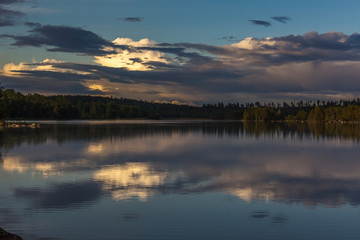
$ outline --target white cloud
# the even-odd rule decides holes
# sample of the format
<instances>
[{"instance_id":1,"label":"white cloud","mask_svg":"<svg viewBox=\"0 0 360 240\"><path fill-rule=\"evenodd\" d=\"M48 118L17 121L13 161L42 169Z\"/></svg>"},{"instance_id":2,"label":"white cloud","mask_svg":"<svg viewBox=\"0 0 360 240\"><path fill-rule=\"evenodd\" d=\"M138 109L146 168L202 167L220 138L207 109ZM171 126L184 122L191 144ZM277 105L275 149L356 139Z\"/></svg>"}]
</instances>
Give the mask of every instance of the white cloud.
<instances>
[{"instance_id":1,"label":"white cloud","mask_svg":"<svg viewBox=\"0 0 360 240\"><path fill-rule=\"evenodd\" d=\"M22 73L16 71L31 70L31 68L27 63L23 62L22 62L17 65L13 63L4 64L3 69L0 73L3 75L8 76L18 75Z\"/></svg>"},{"instance_id":2,"label":"white cloud","mask_svg":"<svg viewBox=\"0 0 360 240\"><path fill-rule=\"evenodd\" d=\"M266 38L262 40L259 40L255 38L249 37L248 37L237 43L231 44L230 46L242 49L253 50L261 49L264 45L273 46L276 44L276 40L275 42L272 38Z\"/></svg>"}]
</instances>

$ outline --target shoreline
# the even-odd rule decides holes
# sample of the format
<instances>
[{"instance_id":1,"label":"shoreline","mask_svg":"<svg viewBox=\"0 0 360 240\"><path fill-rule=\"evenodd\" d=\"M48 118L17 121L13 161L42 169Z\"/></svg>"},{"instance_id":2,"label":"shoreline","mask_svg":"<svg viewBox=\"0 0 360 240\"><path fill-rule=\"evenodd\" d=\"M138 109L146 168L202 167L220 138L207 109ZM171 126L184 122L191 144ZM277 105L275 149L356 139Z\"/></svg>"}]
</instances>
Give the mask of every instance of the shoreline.
<instances>
[{"instance_id":1,"label":"shoreline","mask_svg":"<svg viewBox=\"0 0 360 240\"><path fill-rule=\"evenodd\" d=\"M0 127L9 128L39 128L40 126L40 124L38 123L29 123L25 121L18 121L10 122L4 121L0 123Z\"/></svg>"},{"instance_id":2,"label":"shoreline","mask_svg":"<svg viewBox=\"0 0 360 240\"><path fill-rule=\"evenodd\" d=\"M249 120L221 119L223 120L215 119L203 119L193 118L195 119L189 118L173 118L169 119L156 119L158 120L150 119L104 119L98 120L90 119L86 120L82 119L62 120L31 120L29 122L26 120L16 120L0 121L0 128L40 128L42 124L42 121L46 122L50 121L59 122L85 121L83 122L91 121L95 121L99 122L104 121L104 122L109 121L118 121L116 120L129 121L135 120L142 121L140 120L157 122L166 121L222 121L228 122L228 121L232 122L255 123L278 123L291 124L295 123L306 124L304 123L311 124L337 124L344 125L348 124L352 125L356 124L360 124L360 121L324 121L302 120L271 120L267 121L261 120Z\"/></svg>"}]
</instances>

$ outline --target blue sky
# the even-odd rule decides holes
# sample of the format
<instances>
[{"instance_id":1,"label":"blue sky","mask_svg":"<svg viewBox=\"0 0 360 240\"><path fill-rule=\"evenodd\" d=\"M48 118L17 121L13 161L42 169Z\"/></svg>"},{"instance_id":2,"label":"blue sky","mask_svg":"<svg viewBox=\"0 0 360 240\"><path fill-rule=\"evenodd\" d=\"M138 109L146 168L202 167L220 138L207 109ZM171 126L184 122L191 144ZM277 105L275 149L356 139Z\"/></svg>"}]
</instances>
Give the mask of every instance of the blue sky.
<instances>
[{"instance_id":1,"label":"blue sky","mask_svg":"<svg viewBox=\"0 0 360 240\"><path fill-rule=\"evenodd\" d=\"M240 102L247 100L277 101L307 99L336 99L357 97L360 87L357 68L360 56L356 33L360 32L360 16L358 12L360 2L356 1L229 1L210 0L204 1L142 0L0 0L0 80L3 86L24 92L38 92L46 94L84 94L109 95L157 101L174 101L198 104L211 101ZM273 17L286 17L284 22L278 21ZM299 36L295 40L288 36ZM100 68L95 73L91 69Z\"/></svg>"}]
</instances>

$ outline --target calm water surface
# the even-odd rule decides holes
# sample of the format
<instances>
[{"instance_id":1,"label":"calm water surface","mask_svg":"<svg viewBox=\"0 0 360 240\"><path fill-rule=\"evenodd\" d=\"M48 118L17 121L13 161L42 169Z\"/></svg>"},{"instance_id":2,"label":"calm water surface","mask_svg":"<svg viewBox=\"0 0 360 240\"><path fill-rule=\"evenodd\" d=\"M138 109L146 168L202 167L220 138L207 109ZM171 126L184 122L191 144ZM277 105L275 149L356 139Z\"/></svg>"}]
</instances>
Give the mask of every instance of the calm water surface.
<instances>
[{"instance_id":1,"label":"calm water surface","mask_svg":"<svg viewBox=\"0 0 360 240\"><path fill-rule=\"evenodd\" d=\"M125 121L81 122L43 122L40 129L0 129L0 226L27 239L97 239L287 239L359 239L360 233L360 128L356 125L315 125L247 124L235 122L189 121Z\"/></svg>"}]
</instances>

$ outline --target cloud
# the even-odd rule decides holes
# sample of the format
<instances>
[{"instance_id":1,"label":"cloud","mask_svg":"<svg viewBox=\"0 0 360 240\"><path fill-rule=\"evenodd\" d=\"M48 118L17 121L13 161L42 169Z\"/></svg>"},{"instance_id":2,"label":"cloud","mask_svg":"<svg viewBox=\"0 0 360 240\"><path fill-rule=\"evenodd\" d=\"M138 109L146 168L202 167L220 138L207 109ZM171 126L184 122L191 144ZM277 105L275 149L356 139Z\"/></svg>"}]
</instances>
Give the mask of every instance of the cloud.
<instances>
[{"instance_id":1,"label":"cloud","mask_svg":"<svg viewBox=\"0 0 360 240\"><path fill-rule=\"evenodd\" d=\"M291 18L284 16L275 16L273 17L272 18L272 19L282 23L287 24L287 22L291 20Z\"/></svg>"},{"instance_id":2,"label":"cloud","mask_svg":"<svg viewBox=\"0 0 360 240\"><path fill-rule=\"evenodd\" d=\"M257 20L249 20L250 22L256 25L259 25L267 27L271 26L271 23L267 21Z\"/></svg>"},{"instance_id":3,"label":"cloud","mask_svg":"<svg viewBox=\"0 0 360 240\"><path fill-rule=\"evenodd\" d=\"M64 63L63 61L59 61L54 59L46 59L42 61L43 62L28 64L29 63L22 62L17 65L13 63L4 64L3 69L0 73L5 76L14 76L19 75L26 74L26 72L40 72L59 73L71 73L75 74L84 75L88 74L87 72L75 71L74 71L67 69L60 69L55 67L56 64Z\"/></svg>"},{"instance_id":4,"label":"cloud","mask_svg":"<svg viewBox=\"0 0 360 240\"><path fill-rule=\"evenodd\" d=\"M130 22L134 22L134 23L143 21L144 18L142 17L127 17L122 19L125 21Z\"/></svg>"},{"instance_id":5,"label":"cloud","mask_svg":"<svg viewBox=\"0 0 360 240\"><path fill-rule=\"evenodd\" d=\"M220 39L230 42L233 42L238 41L238 38L235 36L225 36Z\"/></svg>"},{"instance_id":6,"label":"cloud","mask_svg":"<svg viewBox=\"0 0 360 240\"><path fill-rule=\"evenodd\" d=\"M8 26L12 26L16 24L17 22L17 18L24 16L24 13L17 11L7 9L2 7L0 2L0 27Z\"/></svg>"},{"instance_id":7,"label":"cloud","mask_svg":"<svg viewBox=\"0 0 360 240\"><path fill-rule=\"evenodd\" d=\"M114 48L110 49L114 53L103 56L95 56L95 62L103 66L111 67L116 68L124 68L130 70L137 70L144 71L151 70L153 63L161 63L166 65L171 62L165 57L165 54L154 50L150 47L156 46L156 43L145 38L138 41L134 41L128 38L116 38L112 43L116 46L126 46L134 48L133 50L129 49L125 50Z\"/></svg>"},{"instance_id":8,"label":"cloud","mask_svg":"<svg viewBox=\"0 0 360 240\"><path fill-rule=\"evenodd\" d=\"M23 0L0 0L0 5L10 4L17 3L21 3L25 1Z\"/></svg>"},{"instance_id":9,"label":"cloud","mask_svg":"<svg viewBox=\"0 0 360 240\"><path fill-rule=\"evenodd\" d=\"M31 33L28 35L2 35L2 37L6 37L11 38L15 40L14 46L24 47L25 46L41 47L42 46L51 47L46 50L53 52L60 52L79 53L85 55L104 55L114 53L114 51L103 50L107 47L113 47L114 45L110 42L104 39L98 35L90 31L75 27L61 26L46 25L40 26L35 25L36 27L29 31Z\"/></svg>"},{"instance_id":10,"label":"cloud","mask_svg":"<svg viewBox=\"0 0 360 240\"><path fill-rule=\"evenodd\" d=\"M30 22L25 22L24 25L30 27L41 27L41 24L40 23Z\"/></svg>"},{"instance_id":11,"label":"cloud","mask_svg":"<svg viewBox=\"0 0 360 240\"><path fill-rule=\"evenodd\" d=\"M237 47L239 51L234 51L232 55L247 55L246 60L248 61L252 61L257 64L262 64L273 65L294 62L325 61L355 61L360 60L360 56L359 52L360 48L360 35L356 33L351 35L347 35L341 32L330 32L322 34L315 32L310 32L303 35L290 35L282 37L266 38L261 39L253 38L247 38L240 42L230 45L233 47Z\"/></svg>"},{"instance_id":12,"label":"cloud","mask_svg":"<svg viewBox=\"0 0 360 240\"><path fill-rule=\"evenodd\" d=\"M94 56L94 64L85 64L66 62L44 62L33 64L6 64L1 72L3 85L7 87L17 87L26 91L46 91L28 83L34 81L48 92L51 85L68 90L71 94L81 92L85 94L93 93L94 88L99 93L122 97L151 100L199 103L224 100L231 101L248 101L252 99L266 101L281 101L285 99L316 98L327 99L352 98L360 92L360 85L358 81L360 74L360 35L356 33L349 35L339 32L330 32L324 33L311 32L301 35L291 35L279 37L259 38L246 38L238 42L221 46L187 43L157 43L145 38L137 41L127 38L118 38L111 42L101 39L92 44L84 40L83 46L77 46L77 52L97 53L101 50L101 54ZM73 46L50 37L45 39L46 44L73 51ZM75 28L75 33L86 31ZM43 30L35 31L35 35L39 35Z\"/></svg>"},{"instance_id":13,"label":"cloud","mask_svg":"<svg viewBox=\"0 0 360 240\"><path fill-rule=\"evenodd\" d=\"M16 21L21 17L25 15L23 12L16 10L9 9L8 6L13 4L26 2L23 0L0 0L0 27L11 26L15 25L19 22Z\"/></svg>"}]
</instances>

